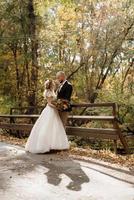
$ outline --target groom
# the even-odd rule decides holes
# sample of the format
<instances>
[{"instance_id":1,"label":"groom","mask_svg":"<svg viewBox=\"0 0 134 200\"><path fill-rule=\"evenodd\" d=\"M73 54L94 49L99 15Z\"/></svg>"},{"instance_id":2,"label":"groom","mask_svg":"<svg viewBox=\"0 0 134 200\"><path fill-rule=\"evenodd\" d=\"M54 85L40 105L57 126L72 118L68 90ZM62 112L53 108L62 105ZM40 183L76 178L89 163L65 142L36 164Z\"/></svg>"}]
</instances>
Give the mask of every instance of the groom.
<instances>
[{"instance_id":1,"label":"groom","mask_svg":"<svg viewBox=\"0 0 134 200\"><path fill-rule=\"evenodd\" d=\"M56 75L57 80L60 82L60 85L57 91L57 98L60 99L64 99L70 101L71 99L72 91L73 89L71 83L70 83L66 80L66 76L64 72L63 71L59 71ZM64 110L66 111L59 111L59 114L65 128L67 121L67 120L69 113L71 110L71 108L68 109Z\"/></svg>"}]
</instances>

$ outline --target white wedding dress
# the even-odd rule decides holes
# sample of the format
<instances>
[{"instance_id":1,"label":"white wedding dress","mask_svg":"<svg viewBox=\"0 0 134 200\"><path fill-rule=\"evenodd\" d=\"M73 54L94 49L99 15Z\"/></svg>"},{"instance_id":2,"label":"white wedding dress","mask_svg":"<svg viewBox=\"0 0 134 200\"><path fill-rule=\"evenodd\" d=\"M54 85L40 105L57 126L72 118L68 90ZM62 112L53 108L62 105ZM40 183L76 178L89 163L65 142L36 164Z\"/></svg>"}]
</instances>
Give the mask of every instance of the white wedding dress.
<instances>
[{"instance_id":1,"label":"white wedding dress","mask_svg":"<svg viewBox=\"0 0 134 200\"><path fill-rule=\"evenodd\" d=\"M33 153L43 153L48 152L51 150L58 150L69 149L69 144L66 133L58 112L55 108L52 107L47 104L47 105L42 112L34 125L32 129L29 137L26 144L25 149L27 151ZM52 92L45 92L45 94L44 95L46 99L51 96L54 100L56 97L54 91Z\"/></svg>"}]
</instances>

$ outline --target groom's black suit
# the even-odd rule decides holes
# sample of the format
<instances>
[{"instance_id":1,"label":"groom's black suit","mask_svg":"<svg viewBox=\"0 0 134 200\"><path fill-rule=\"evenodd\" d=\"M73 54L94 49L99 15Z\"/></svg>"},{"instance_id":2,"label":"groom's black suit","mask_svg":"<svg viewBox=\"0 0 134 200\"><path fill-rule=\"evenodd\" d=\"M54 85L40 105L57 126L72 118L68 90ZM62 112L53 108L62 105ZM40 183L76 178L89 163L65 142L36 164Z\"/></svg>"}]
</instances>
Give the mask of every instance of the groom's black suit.
<instances>
[{"instance_id":1,"label":"groom's black suit","mask_svg":"<svg viewBox=\"0 0 134 200\"><path fill-rule=\"evenodd\" d=\"M58 92L58 96L57 94L58 99L65 99L69 101L70 101L72 93L72 86L67 80Z\"/></svg>"},{"instance_id":2,"label":"groom's black suit","mask_svg":"<svg viewBox=\"0 0 134 200\"><path fill-rule=\"evenodd\" d=\"M72 93L73 88L72 87L71 83L70 83L66 80L64 84L63 85L59 91L58 89L57 98L60 99L64 99L70 101ZM67 111L71 111L71 108L67 109L69 110L65 110Z\"/></svg>"}]
</instances>

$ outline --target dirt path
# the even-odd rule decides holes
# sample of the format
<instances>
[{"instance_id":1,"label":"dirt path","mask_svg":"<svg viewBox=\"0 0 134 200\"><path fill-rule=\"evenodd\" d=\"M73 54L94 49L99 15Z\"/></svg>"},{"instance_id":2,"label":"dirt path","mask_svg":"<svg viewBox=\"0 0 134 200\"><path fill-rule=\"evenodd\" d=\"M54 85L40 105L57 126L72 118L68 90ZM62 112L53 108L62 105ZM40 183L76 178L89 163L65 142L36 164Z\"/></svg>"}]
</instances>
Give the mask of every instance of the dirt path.
<instances>
[{"instance_id":1,"label":"dirt path","mask_svg":"<svg viewBox=\"0 0 134 200\"><path fill-rule=\"evenodd\" d=\"M103 162L93 159L89 160L88 162L76 160L69 157L66 154L61 156L55 153L39 155L26 154L23 148L3 143L0 143L0 200L27 200L25 199L33 200L134 200L134 179L133 172L126 168L120 168L116 166Z\"/></svg>"}]
</instances>

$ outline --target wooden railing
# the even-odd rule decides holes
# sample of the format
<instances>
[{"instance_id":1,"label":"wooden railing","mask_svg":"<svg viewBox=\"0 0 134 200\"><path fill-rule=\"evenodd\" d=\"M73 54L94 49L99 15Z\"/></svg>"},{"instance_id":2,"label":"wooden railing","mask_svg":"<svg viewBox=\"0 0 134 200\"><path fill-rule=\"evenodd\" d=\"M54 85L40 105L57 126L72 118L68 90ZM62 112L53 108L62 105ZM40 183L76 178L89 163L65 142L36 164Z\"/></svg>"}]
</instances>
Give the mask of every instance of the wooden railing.
<instances>
[{"instance_id":1,"label":"wooden railing","mask_svg":"<svg viewBox=\"0 0 134 200\"><path fill-rule=\"evenodd\" d=\"M95 103L93 104L87 103L85 104L73 104L72 106L73 110L82 108L85 110L84 111L89 108L93 108L97 107L101 108L104 107L108 108L108 107L112 109L112 114L109 116L102 115L100 116L96 115L91 116L87 115L75 115L71 114L68 118L69 124L72 124L69 126L67 126L66 131L68 135L80 136L83 137L96 138L105 139L109 139L114 141L114 150L116 153L117 149L117 140L120 140L127 154L129 150L128 147L126 140L121 131L118 124L117 117L116 108L116 104L114 103ZM15 130L25 132L23 131L28 131L29 133L32 128L34 123L39 116L39 114L25 114L24 113L27 113L33 109L35 113L35 110L40 110L39 112L40 114L41 110L46 106L41 106L37 107L27 107L15 108L11 108L10 113L10 115L0 115L0 119L5 121L6 118L7 122L0 122L0 128L5 129L9 129L10 131ZM78 126L77 123L79 120L83 123L87 123L91 121L101 121L108 122L112 124L112 128L89 128ZM29 119L29 123L19 123L15 120L17 119L23 119ZM19 112L19 114L14 114L16 111L20 111ZM74 120L76 123L74 125ZM25 109L27 112L24 112Z\"/></svg>"}]
</instances>

